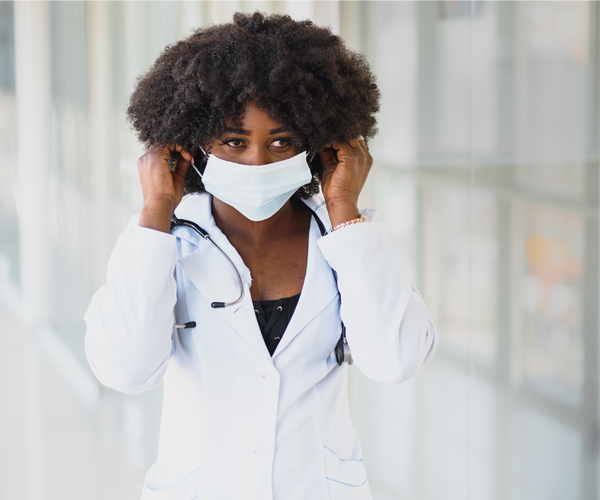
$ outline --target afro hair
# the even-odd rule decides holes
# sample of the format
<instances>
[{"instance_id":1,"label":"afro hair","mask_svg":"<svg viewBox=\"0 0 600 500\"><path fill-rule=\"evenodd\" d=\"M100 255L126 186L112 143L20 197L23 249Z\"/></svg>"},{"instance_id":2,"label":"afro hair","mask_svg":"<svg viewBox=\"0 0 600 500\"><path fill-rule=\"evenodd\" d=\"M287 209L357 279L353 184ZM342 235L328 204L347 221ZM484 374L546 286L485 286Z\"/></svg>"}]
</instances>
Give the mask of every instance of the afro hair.
<instances>
[{"instance_id":1,"label":"afro hair","mask_svg":"<svg viewBox=\"0 0 600 500\"><path fill-rule=\"evenodd\" d=\"M315 26L311 21L296 21L286 15L266 16L258 12L252 14L235 13L232 22L198 29L189 37L171 46L167 46L147 73L138 79L127 110L127 116L140 141L146 145L174 143L195 154L215 137L220 137L227 125L239 123L247 103L251 101L266 111L270 117L288 129L299 151L318 152L326 144L362 135L366 139L374 137L377 131L375 114L379 108L380 93L365 57L346 48L341 38L331 33L329 28ZM314 177L311 182L298 190L297 195L306 198L318 192L322 170L318 153L309 164ZM200 179L191 168L185 182L185 193L205 191ZM196 156L196 164L202 172L207 160L203 154Z\"/></svg>"}]
</instances>

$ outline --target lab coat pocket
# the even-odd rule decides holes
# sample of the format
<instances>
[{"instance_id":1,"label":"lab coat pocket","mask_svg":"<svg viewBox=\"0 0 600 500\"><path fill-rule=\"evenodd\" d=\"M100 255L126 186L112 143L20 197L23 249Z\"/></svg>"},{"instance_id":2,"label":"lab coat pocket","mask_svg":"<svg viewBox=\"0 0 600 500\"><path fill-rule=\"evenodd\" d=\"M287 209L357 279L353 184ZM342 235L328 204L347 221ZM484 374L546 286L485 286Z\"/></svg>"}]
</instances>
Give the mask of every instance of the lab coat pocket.
<instances>
[{"instance_id":1,"label":"lab coat pocket","mask_svg":"<svg viewBox=\"0 0 600 500\"><path fill-rule=\"evenodd\" d=\"M367 481L367 477L362 459L358 460L339 458L330 448L324 447L326 476L330 497L331 500L371 500L371 496Z\"/></svg>"},{"instance_id":2,"label":"lab coat pocket","mask_svg":"<svg viewBox=\"0 0 600 500\"><path fill-rule=\"evenodd\" d=\"M164 487L157 487L150 478L152 471L152 467L146 477L141 500L194 500L198 498L200 470L200 466L190 473L174 483Z\"/></svg>"}]
</instances>

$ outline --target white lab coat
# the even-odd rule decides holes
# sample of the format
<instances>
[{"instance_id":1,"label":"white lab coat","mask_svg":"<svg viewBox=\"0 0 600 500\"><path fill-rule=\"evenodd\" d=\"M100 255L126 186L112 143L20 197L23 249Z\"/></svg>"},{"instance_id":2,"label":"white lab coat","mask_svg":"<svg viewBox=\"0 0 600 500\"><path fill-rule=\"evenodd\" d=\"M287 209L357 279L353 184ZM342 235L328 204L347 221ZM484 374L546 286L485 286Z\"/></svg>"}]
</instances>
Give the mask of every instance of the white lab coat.
<instances>
[{"instance_id":1,"label":"white lab coat","mask_svg":"<svg viewBox=\"0 0 600 500\"><path fill-rule=\"evenodd\" d=\"M404 262L383 224L375 222L352 225L322 237L315 220L311 222L306 277L297 307L272 358L268 353L256 319L250 293L251 273L212 217L210 194L185 197L175 215L199 223L232 260L243 278L245 293L242 303L218 310L210 307L212 301L234 301L240 292L235 272L222 254L190 228L180 227L171 235L138 226L139 215L133 218L112 253L108 269L108 282L94 296L87 312L86 354L94 374L105 385L131 395L156 387L164 380L164 398L158 458L147 475L141 499L198 500L371 500L361 449L350 420L347 397L347 364L338 367L332 352L341 334L340 313L346 326L355 368L374 380L397 384L415 375L434 352L436 333L418 291L409 283ZM315 210L327 228L331 226L322 198L314 197L305 202ZM175 329L172 324L197 321L196 329ZM338 272L341 307L331 267ZM374 219L375 210L362 211Z\"/></svg>"}]
</instances>

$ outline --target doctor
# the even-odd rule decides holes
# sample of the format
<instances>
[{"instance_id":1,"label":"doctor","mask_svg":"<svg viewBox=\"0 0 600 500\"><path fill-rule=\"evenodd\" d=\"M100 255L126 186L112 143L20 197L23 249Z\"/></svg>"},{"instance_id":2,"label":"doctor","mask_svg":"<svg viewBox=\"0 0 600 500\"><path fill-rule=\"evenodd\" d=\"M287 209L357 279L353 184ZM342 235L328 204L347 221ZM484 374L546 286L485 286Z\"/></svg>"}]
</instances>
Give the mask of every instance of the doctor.
<instances>
[{"instance_id":1,"label":"doctor","mask_svg":"<svg viewBox=\"0 0 600 500\"><path fill-rule=\"evenodd\" d=\"M141 140L150 146L137 163L145 205L118 240L109 263L107 284L95 294L86 313L86 353L93 372L105 386L133 395L165 383L158 459L147 474L142 499L201 500L339 500L371 498L359 445L348 414L347 384L348 363L334 354L344 330L355 366L373 380L395 384L414 376L433 354L436 333L421 297L408 281L406 266L383 225L375 221L375 210L358 210L357 201L373 162L364 139L374 135L379 94L365 60L347 49L329 30L281 16L235 15L232 23L205 28L166 50L137 85L127 113ZM174 167L168 164L174 152L179 155Z\"/></svg>"}]
</instances>

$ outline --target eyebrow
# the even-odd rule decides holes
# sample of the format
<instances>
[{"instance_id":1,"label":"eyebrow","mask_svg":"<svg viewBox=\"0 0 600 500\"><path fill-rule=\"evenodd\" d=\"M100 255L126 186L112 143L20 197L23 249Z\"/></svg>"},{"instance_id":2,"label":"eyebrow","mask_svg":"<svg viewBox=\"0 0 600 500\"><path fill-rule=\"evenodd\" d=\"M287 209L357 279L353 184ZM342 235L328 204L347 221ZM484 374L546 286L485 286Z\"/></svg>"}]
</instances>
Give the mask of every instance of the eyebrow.
<instances>
[{"instance_id":1,"label":"eyebrow","mask_svg":"<svg viewBox=\"0 0 600 500\"><path fill-rule=\"evenodd\" d=\"M234 133L236 134L249 136L251 135L251 131L244 129L232 127L227 127L223 130L226 132Z\"/></svg>"},{"instance_id":2,"label":"eyebrow","mask_svg":"<svg viewBox=\"0 0 600 500\"><path fill-rule=\"evenodd\" d=\"M252 131L244 129L240 128L230 127L226 127L224 131L241 135L250 136L252 135ZM282 127L271 129L267 132L271 135L277 134L283 132L287 132L287 129L283 127Z\"/></svg>"},{"instance_id":3,"label":"eyebrow","mask_svg":"<svg viewBox=\"0 0 600 500\"><path fill-rule=\"evenodd\" d=\"M277 134L283 132L287 132L287 129L283 127L278 127L280 128L277 128L269 130L269 134L272 135Z\"/></svg>"}]
</instances>

